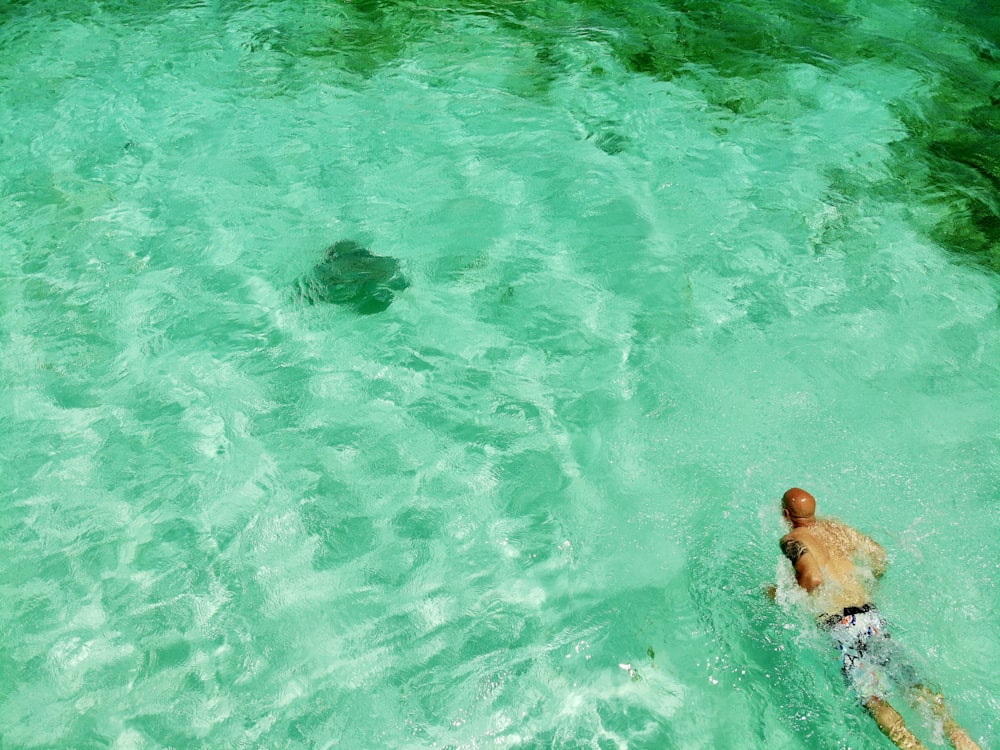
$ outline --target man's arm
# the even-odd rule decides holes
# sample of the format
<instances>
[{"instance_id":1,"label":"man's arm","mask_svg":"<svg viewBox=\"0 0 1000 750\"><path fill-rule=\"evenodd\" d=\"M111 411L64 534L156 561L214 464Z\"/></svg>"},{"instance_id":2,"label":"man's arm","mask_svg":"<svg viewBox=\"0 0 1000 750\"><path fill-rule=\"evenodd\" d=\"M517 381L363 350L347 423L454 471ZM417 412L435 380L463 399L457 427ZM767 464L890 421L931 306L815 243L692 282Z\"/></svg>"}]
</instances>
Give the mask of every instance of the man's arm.
<instances>
[{"instance_id":1,"label":"man's arm","mask_svg":"<svg viewBox=\"0 0 1000 750\"><path fill-rule=\"evenodd\" d=\"M880 578L887 571L888 559L887 554L883 547L866 535L854 529L851 529L855 538L855 548L858 554L862 556L869 564L873 573L876 578Z\"/></svg>"},{"instance_id":2,"label":"man's arm","mask_svg":"<svg viewBox=\"0 0 1000 750\"><path fill-rule=\"evenodd\" d=\"M798 584L808 592L812 592L822 584L823 580L822 572L818 562L803 542L789 534L782 538L780 543L782 551L792 563L794 567Z\"/></svg>"}]
</instances>

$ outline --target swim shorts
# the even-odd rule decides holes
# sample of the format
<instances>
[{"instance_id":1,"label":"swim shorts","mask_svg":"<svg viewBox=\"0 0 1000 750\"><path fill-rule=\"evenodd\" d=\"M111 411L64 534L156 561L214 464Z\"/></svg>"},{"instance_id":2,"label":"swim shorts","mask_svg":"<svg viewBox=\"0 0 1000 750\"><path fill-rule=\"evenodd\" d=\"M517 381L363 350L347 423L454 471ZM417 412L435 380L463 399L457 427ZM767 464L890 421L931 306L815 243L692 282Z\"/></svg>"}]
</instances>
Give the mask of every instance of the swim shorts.
<instances>
[{"instance_id":1,"label":"swim shorts","mask_svg":"<svg viewBox=\"0 0 1000 750\"><path fill-rule=\"evenodd\" d=\"M886 698L892 683L905 687L911 687L918 682L915 672L907 662L891 637L884 617L873 605L868 604L861 607L848 607L841 614L828 616L820 622L821 626L829 632L836 647L840 650L842 671L845 678L863 704L873 697Z\"/></svg>"}]
</instances>

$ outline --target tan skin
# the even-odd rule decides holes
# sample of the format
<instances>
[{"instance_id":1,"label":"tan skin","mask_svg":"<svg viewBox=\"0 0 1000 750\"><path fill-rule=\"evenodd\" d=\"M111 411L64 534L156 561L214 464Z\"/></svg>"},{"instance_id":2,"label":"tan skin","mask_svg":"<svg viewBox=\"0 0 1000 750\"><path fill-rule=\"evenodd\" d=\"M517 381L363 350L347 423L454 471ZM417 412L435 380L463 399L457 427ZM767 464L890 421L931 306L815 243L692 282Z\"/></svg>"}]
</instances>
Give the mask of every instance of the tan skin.
<instances>
[{"instance_id":1,"label":"tan skin","mask_svg":"<svg viewBox=\"0 0 1000 750\"><path fill-rule=\"evenodd\" d=\"M823 617L840 612L849 607L861 607L872 602L876 580L886 573L888 559L884 549L872 539L841 522L831 519L820 519L815 516L816 500L811 494L800 488L791 488L782 497L782 513L792 529L781 540L782 549L792 562L797 583L808 593L808 604L814 616ZM865 707L874 718L883 732L902 750L927 750L906 725L900 714L885 700L874 697L866 701ZM945 733L956 750L981 750L951 716L941 696L923 687L918 687L913 697L914 703L927 703L943 722Z\"/></svg>"}]
</instances>

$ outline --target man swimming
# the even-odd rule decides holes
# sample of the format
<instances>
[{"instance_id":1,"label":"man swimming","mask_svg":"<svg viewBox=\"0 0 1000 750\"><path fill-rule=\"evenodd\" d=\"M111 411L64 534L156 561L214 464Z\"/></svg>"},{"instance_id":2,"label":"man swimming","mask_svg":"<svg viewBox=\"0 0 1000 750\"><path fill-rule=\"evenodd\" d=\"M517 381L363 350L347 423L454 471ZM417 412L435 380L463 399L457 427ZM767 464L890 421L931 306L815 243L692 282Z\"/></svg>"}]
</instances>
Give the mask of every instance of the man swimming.
<instances>
[{"instance_id":1,"label":"man swimming","mask_svg":"<svg viewBox=\"0 0 1000 750\"><path fill-rule=\"evenodd\" d=\"M782 497L783 515L792 528L780 541L782 551L793 565L797 584L806 591L808 605L822 629L828 632L841 654L843 675L882 730L901 750L917 750L926 748L907 727L902 717L886 700L886 683L889 678L907 690L914 703L928 706L942 722L945 734L956 750L982 750L952 718L941 695L921 685L911 667L906 664L887 631L886 621L871 601L876 580L885 573L888 560L884 549L872 539L839 521L815 518L816 498L801 488L790 488Z\"/></svg>"}]
</instances>

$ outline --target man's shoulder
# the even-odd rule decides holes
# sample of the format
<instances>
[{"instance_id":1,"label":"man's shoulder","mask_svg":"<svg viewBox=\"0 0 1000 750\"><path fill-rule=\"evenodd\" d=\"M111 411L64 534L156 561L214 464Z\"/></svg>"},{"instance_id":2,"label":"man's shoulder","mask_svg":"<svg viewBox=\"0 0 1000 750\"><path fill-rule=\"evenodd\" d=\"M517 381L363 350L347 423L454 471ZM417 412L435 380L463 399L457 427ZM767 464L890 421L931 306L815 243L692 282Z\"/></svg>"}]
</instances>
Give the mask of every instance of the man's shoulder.
<instances>
[{"instance_id":1,"label":"man's shoulder","mask_svg":"<svg viewBox=\"0 0 1000 750\"><path fill-rule=\"evenodd\" d=\"M795 540L806 542L809 540L810 536L808 529L804 528L795 528L781 538L780 543L784 545L786 541Z\"/></svg>"},{"instance_id":2,"label":"man's shoulder","mask_svg":"<svg viewBox=\"0 0 1000 750\"><path fill-rule=\"evenodd\" d=\"M782 537L780 541L780 546L783 553L788 558L794 563L798 561L804 554L810 551L808 535L800 534L800 530L796 529Z\"/></svg>"},{"instance_id":3,"label":"man's shoulder","mask_svg":"<svg viewBox=\"0 0 1000 750\"><path fill-rule=\"evenodd\" d=\"M847 532L857 534L861 533L853 526L835 517L826 517L817 521L819 525L832 529L841 530Z\"/></svg>"},{"instance_id":4,"label":"man's shoulder","mask_svg":"<svg viewBox=\"0 0 1000 750\"><path fill-rule=\"evenodd\" d=\"M853 529L849 525L837 518L833 517L824 517L817 520L817 526L821 526L830 528Z\"/></svg>"},{"instance_id":5,"label":"man's shoulder","mask_svg":"<svg viewBox=\"0 0 1000 750\"><path fill-rule=\"evenodd\" d=\"M852 526L835 518L825 518L817 523L822 532L831 535L839 535L847 538L856 543L860 539L865 537L865 535Z\"/></svg>"}]
</instances>

